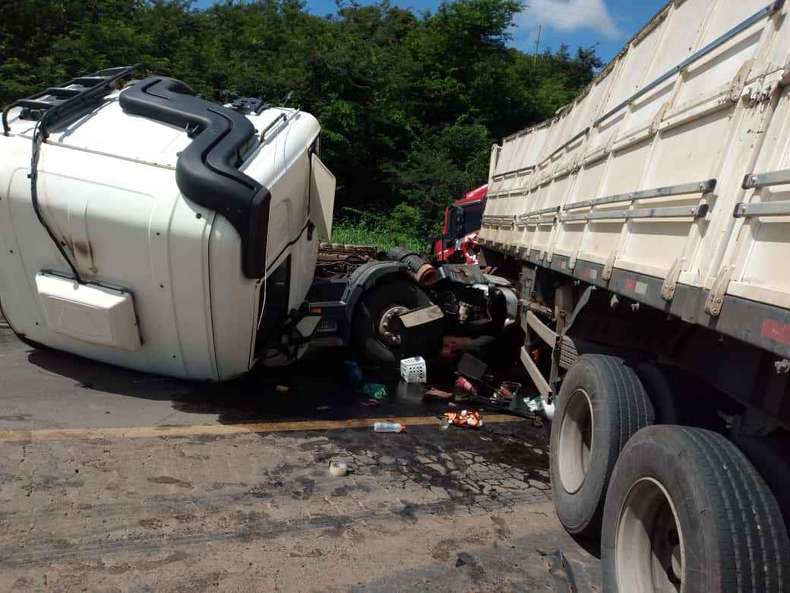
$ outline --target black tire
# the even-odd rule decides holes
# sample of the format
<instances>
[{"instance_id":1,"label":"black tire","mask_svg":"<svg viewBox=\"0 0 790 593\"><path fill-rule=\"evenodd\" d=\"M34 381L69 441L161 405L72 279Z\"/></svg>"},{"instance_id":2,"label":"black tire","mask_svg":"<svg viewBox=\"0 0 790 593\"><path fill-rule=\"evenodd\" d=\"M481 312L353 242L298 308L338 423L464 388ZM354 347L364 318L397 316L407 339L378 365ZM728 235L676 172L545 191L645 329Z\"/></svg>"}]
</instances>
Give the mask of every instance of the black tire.
<instances>
[{"instance_id":1,"label":"black tire","mask_svg":"<svg viewBox=\"0 0 790 593\"><path fill-rule=\"evenodd\" d=\"M692 593L775 593L785 591L790 578L790 542L775 498L756 470L736 446L718 433L702 429L664 425L645 428L632 438L621 454L613 474L606 500L602 539L603 590L609 593L640 593L677 590Z\"/></svg>"},{"instance_id":2,"label":"black tire","mask_svg":"<svg viewBox=\"0 0 790 593\"><path fill-rule=\"evenodd\" d=\"M635 371L621 358L604 355L582 355L570 369L563 381L559 396L559 404L552 424L550 465L553 496L557 515L568 533L583 537L597 537L599 529L608 482L620 452L630 437L640 429L654 422L654 408Z\"/></svg>"},{"instance_id":3,"label":"black tire","mask_svg":"<svg viewBox=\"0 0 790 593\"><path fill-rule=\"evenodd\" d=\"M363 294L356 308L353 321L354 345L365 361L376 364L392 365L398 362L402 357L403 352L400 346L386 343L379 334L378 328L382 315L392 307L399 306L407 310L430 305L431 301L417 285L408 281L395 280L375 285ZM413 352L409 355L423 355L428 357L436 353L441 346L441 341L437 345L434 340L427 340L420 345L419 352Z\"/></svg>"},{"instance_id":4,"label":"black tire","mask_svg":"<svg viewBox=\"0 0 790 593\"><path fill-rule=\"evenodd\" d=\"M739 436L734 439L735 443L755 467L771 489L774 494L783 516L786 527L790 527L790 439L782 432L777 432L771 435L760 437Z\"/></svg>"},{"instance_id":5,"label":"black tire","mask_svg":"<svg viewBox=\"0 0 790 593\"><path fill-rule=\"evenodd\" d=\"M637 366L637 373L654 406L655 414L655 424L678 424L678 416L673 389L665 371L656 365L651 363L642 363Z\"/></svg>"}]
</instances>

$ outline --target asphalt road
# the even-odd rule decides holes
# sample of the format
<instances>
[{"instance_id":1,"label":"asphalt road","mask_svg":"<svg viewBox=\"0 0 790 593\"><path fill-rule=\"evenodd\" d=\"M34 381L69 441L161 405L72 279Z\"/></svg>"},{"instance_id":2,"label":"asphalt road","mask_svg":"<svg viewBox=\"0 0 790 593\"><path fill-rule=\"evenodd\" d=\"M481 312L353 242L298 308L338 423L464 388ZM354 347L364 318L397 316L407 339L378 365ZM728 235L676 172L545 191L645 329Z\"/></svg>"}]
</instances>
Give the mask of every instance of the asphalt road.
<instances>
[{"instance_id":1,"label":"asphalt road","mask_svg":"<svg viewBox=\"0 0 790 593\"><path fill-rule=\"evenodd\" d=\"M392 591L519 592L564 591L547 569L548 555L560 549L566 556L579 593L598 591L598 561L562 531L551 506L544 429L493 414L482 430L440 429L433 418L441 409L410 399L398 399L378 407L367 407L338 377L341 353L329 353L286 370L258 374L224 386L196 385L124 371L57 352L30 350L0 326L0 591L183 592L219 591L282 592ZM405 417L409 430L402 434L376 434L370 427L374 418ZM346 477L330 477L327 466L332 459L346 461L354 471ZM279 384L290 387L285 394L274 389Z\"/></svg>"}]
</instances>

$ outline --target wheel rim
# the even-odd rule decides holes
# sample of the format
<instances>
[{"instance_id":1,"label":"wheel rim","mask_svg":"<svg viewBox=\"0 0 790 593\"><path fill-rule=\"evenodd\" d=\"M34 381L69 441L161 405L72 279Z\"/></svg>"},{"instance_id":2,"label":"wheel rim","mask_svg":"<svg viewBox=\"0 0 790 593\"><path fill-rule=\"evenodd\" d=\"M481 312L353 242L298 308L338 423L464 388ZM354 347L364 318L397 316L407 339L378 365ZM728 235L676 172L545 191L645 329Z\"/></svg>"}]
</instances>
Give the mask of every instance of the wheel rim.
<instances>
[{"instance_id":1,"label":"wheel rim","mask_svg":"<svg viewBox=\"0 0 790 593\"><path fill-rule=\"evenodd\" d=\"M582 389L577 389L570 396L565 412L560 429L558 460L560 481L565 491L571 494L575 493L582 487L589 469L594 435L594 421L591 402L588 394Z\"/></svg>"},{"instance_id":2,"label":"wheel rim","mask_svg":"<svg viewBox=\"0 0 790 593\"><path fill-rule=\"evenodd\" d=\"M401 337L396 328L395 324L395 320L410 310L406 307L401 305L393 305L382 312L377 328L377 333L380 340L387 346L396 347L401 345Z\"/></svg>"},{"instance_id":3,"label":"wheel rim","mask_svg":"<svg viewBox=\"0 0 790 593\"><path fill-rule=\"evenodd\" d=\"M682 591L685 562L684 540L674 503L665 488L653 478L642 478L631 488L621 509L615 546L615 556L618 590L636 593L678 593Z\"/></svg>"}]
</instances>

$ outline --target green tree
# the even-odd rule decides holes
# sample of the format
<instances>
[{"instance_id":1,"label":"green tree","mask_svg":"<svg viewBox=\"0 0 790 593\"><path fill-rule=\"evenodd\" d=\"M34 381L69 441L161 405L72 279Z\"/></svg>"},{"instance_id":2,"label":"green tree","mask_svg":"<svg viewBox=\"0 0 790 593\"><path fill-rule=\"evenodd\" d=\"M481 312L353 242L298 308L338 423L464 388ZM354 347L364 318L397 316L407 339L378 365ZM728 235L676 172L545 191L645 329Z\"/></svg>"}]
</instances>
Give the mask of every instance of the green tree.
<instances>
[{"instance_id":1,"label":"green tree","mask_svg":"<svg viewBox=\"0 0 790 593\"><path fill-rule=\"evenodd\" d=\"M441 219L445 204L486 181L491 144L501 137L551 116L589 83L601 64L593 49L547 51L535 57L508 46L513 19L522 8L517 0L460 0L442 3L434 14L417 14L382 1L369 6L343 2L333 14L318 17L307 12L301 0L225 0L197 10L189 0L21 0L5 4L0 25L0 103L4 104L75 76L109 66L142 62L146 70L178 77L209 98L219 99L231 93L261 97L271 103L297 106L316 114L323 126L322 157L338 177L337 211L341 214L365 211L375 218L376 227L386 232L390 218L420 233L431 233Z\"/></svg>"}]
</instances>

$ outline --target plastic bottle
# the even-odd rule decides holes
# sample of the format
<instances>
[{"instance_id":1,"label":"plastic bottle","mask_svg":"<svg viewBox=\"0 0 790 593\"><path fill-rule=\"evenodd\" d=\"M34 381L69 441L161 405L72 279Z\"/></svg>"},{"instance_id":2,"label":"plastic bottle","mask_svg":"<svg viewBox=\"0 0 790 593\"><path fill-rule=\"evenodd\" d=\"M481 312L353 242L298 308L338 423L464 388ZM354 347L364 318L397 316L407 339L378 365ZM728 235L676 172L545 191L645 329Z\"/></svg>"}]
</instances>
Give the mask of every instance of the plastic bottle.
<instances>
[{"instance_id":1,"label":"plastic bottle","mask_svg":"<svg viewBox=\"0 0 790 593\"><path fill-rule=\"evenodd\" d=\"M405 431L405 427L399 423L375 422L374 427L374 432L399 433Z\"/></svg>"}]
</instances>

